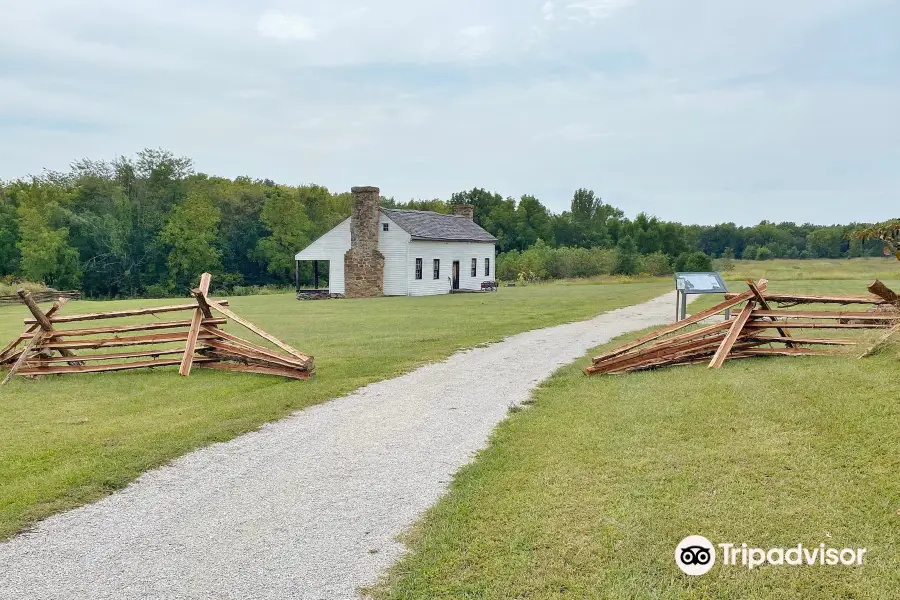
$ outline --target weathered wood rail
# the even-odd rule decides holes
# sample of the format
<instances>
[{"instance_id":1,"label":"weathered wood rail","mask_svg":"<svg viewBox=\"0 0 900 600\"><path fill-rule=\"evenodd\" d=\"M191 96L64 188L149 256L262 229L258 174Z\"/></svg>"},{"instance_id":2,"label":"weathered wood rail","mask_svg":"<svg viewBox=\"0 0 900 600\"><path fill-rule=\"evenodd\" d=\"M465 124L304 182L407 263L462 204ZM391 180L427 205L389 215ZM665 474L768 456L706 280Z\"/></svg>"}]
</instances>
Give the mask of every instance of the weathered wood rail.
<instances>
[{"instance_id":1,"label":"weathered wood rail","mask_svg":"<svg viewBox=\"0 0 900 600\"><path fill-rule=\"evenodd\" d=\"M739 294L727 294L724 302L678 323L659 330L593 359L593 364L584 371L589 375L626 373L676 365L684 365L708 362L710 368L718 369L728 360L765 356L812 356L835 354L837 350L809 348L808 346L848 346L857 344L858 340L791 335L790 330L823 329L857 330L864 329L891 329L860 358L870 355L876 347L900 330L900 297L878 280L869 286L870 296L805 295L771 294L766 291L767 283L764 279L758 283L748 280L749 291ZM867 304L873 307L868 312L846 311L788 310L784 307L811 304ZM740 304L744 305L739 315L735 318L677 335L669 336ZM778 303L782 308L773 309L768 302ZM774 330L779 335L766 335L765 330Z\"/></svg>"},{"instance_id":2,"label":"weathered wood rail","mask_svg":"<svg viewBox=\"0 0 900 600\"><path fill-rule=\"evenodd\" d=\"M66 298L70 300L79 300L81 297L81 293L77 291L65 291L48 290L44 291L30 292L31 299L37 303L54 302L60 298ZM18 295L0 295L0 306L14 305L23 303L22 298Z\"/></svg>"},{"instance_id":3,"label":"weathered wood rail","mask_svg":"<svg viewBox=\"0 0 900 600\"><path fill-rule=\"evenodd\" d=\"M6 384L15 374L34 377L55 374L94 373L178 365L181 376L189 376L193 366L227 371L274 375L295 379L308 379L314 372L314 359L259 328L230 310L226 300L214 300L208 297L211 275L204 273L199 288L192 290L195 303L64 316L58 314L70 298L60 297L45 313L38 307L34 294L19 290L18 299L32 312L32 317L24 319L25 331L0 351L0 365L9 365L9 371L1 385ZM187 311L193 311L192 319L86 327L84 323L128 318L149 317ZM274 350L248 341L219 329L231 320L281 349ZM78 328L66 329L57 326L78 323ZM104 352L105 349L132 348L126 351ZM75 354L76 350L92 350L87 354Z\"/></svg>"}]
</instances>

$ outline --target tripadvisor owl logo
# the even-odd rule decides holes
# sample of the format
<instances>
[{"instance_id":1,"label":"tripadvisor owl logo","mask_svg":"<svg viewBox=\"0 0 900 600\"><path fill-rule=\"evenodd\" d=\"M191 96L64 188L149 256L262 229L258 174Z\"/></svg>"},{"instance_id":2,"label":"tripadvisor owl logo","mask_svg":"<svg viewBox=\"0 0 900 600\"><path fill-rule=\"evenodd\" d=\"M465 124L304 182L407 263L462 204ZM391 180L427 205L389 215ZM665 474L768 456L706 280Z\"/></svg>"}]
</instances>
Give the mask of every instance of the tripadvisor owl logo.
<instances>
[{"instance_id":1,"label":"tripadvisor owl logo","mask_svg":"<svg viewBox=\"0 0 900 600\"><path fill-rule=\"evenodd\" d=\"M816 547L805 547L802 543L787 548L777 547L767 549L752 547L747 544L721 543L717 545L721 551L721 564L726 567L744 567L751 571L762 566L829 566L862 567L867 548L833 548L821 543ZM714 544L703 536L691 535L680 542L675 551L675 563L687 575L697 576L707 574L716 563L717 555Z\"/></svg>"},{"instance_id":2,"label":"tripadvisor owl logo","mask_svg":"<svg viewBox=\"0 0 900 600\"><path fill-rule=\"evenodd\" d=\"M707 538L697 535L692 535L681 541L675 549L675 561L679 568L687 575L697 576L705 574L713 568L716 560L716 552L713 544Z\"/></svg>"}]
</instances>

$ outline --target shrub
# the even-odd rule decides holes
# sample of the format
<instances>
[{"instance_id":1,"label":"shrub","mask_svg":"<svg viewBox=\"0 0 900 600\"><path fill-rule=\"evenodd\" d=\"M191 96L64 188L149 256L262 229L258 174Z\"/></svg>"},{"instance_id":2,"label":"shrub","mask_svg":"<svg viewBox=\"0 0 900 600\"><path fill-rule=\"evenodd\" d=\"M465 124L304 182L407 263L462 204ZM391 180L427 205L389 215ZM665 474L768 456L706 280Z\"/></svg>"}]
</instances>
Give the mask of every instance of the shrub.
<instances>
[{"instance_id":1,"label":"shrub","mask_svg":"<svg viewBox=\"0 0 900 600\"><path fill-rule=\"evenodd\" d=\"M756 258L759 247L751 244L745 247L742 253L742 258L745 260L756 260Z\"/></svg>"},{"instance_id":2,"label":"shrub","mask_svg":"<svg viewBox=\"0 0 900 600\"><path fill-rule=\"evenodd\" d=\"M518 262L520 254L516 249L499 255L498 254L496 268L496 277L501 280L508 281L516 280L519 270Z\"/></svg>"},{"instance_id":3,"label":"shrub","mask_svg":"<svg viewBox=\"0 0 900 600\"><path fill-rule=\"evenodd\" d=\"M774 253L767 247L763 246L758 249L756 255L756 260L760 261L771 260L774 258Z\"/></svg>"},{"instance_id":4,"label":"shrub","mask_svg":"<svg viewBox=\"0 0 900 600\"><path fill-rule=\"evenodd\" d=\"M544 279L548 277L548 273L545 264L549 262L548 257L554 251L540 239L535 244L520 254L517 262L518 272L524 272L529 280Z\"/></svg>"},{"instance_id":5,"label":"shrub","mask_svg":"<svg viewBox=\"0 0 900 600\"><path fill-rule=\"evenodd\" d=\"M691 253L682 253L676 260L676 271L681 272L706 272L712 270L712 259L706 254L702 252L695 252Z\"/></svg>"},{"instance_id":6,"label":"shrub","mask_svg":"<svg viewBox=\"0 0 900 600\"><path fill-rule=\"evenodd\" d=\"M800 258L800 251L794 246L790 246L785 255L786 258L791 259L796 259Z\"/></svg>"},{"instance_id":7,"label":"shrub","mask_svg":"<svg viewBox=\"0 0 900 600\"><path fill-rule=\"evenodd\" d=\"M157 283L147 287L143 295L147 298L168 298L177 297L184 294L175 294L170 284L162 283Z\"/></svg>"},{"instance_id":8,"label":"shrub","mask_svg":"<svg viewBox=\"0 0 900 600\"><path fill-rule=\"evenodd\" d=\"M641 256L638 261L639 271L645 273L655 276L663 276L673 273L672 265L668 256L661 252L656 252L652 254Z\"/></svg>"}]
</instances>

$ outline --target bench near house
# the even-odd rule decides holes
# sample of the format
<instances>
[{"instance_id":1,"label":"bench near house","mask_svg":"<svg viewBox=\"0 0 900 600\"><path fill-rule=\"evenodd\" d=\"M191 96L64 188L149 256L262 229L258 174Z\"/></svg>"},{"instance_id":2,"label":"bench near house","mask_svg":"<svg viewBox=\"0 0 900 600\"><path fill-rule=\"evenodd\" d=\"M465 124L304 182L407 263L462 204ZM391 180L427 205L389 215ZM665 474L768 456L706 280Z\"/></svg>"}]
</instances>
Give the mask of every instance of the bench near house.
<instances>
[{"instance_id":1,"label":"bench near house","mask_svg":"<svg viewBox=\"0 0 900 600\"><path fill-rule=\"evenodd\" d=\"M474 222L474 207L470 205L453 205L453 215L424 211L389 209L380 207L380 189L375 187L352 188L353 199L352 216L296 254L297 268L297 287L300 292L299 264L304 261L312 262L316 289L322 273L328 281L327 293L344 295L349 298L385 296L417 296L446 294L454 290L482 291L483 283L495 280L495 256L497 239Z\"/></svg>"}]
</instances>

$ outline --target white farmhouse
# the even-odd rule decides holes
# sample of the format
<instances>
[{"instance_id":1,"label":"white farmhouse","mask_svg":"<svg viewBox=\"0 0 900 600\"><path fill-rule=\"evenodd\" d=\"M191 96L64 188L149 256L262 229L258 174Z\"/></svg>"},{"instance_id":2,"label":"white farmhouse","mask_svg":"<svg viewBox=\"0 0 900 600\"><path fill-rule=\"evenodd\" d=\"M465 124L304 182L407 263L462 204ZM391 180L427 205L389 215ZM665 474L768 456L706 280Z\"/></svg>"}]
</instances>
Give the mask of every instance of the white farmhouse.
<instances>
[{"instance_id":1,"label":"white farmhouse","mask_svg":"<svg viewBox=\"0 0 900 600\"><path fill-rule=\"evenodd\" d=\"M352 188L353 200L352 216L295 255L298 267L301 261L313 261L315 284L317 289L322 262L326 263L328 293L356 297L395 296L417 296L446 294L454 290L481 291L482 283L495 280L495 256L497 239L474 222L474 206L456 204L453 216L427 211L397 210L380 207L380 189L372 187Z\"/></svg>"}]
</instances>

